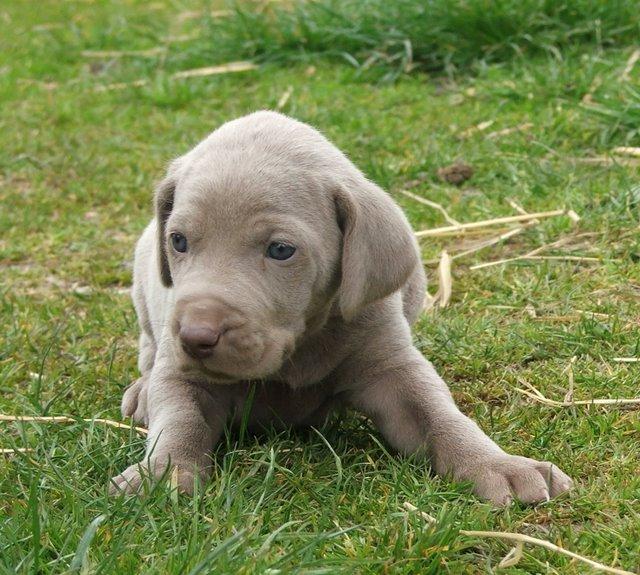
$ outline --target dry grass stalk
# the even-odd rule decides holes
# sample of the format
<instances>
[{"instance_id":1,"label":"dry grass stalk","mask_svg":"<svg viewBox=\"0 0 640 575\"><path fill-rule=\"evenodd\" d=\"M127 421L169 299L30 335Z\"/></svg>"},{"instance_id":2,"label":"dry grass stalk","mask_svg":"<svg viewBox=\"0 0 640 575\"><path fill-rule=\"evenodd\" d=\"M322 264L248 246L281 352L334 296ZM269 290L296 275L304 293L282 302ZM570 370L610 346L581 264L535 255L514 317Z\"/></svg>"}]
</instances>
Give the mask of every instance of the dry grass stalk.
<instances>
[{"instance_id":1,"label":"dry grass stalk","mask_svg":"<svg viewBox=\"0 0 640 575\"><path fill-rule=\"evenodd\" d=\"M477 252L488 247L490 247L519 234L526 230L539 224L539 219L533 219L522 226L510 229L492 238L486 240L482 240L478 242L470 248L454 255L451 259L455 260ZM510 204L510 206L523 215L529 215L528 212L513 200L510 199L506 201Z\"/></svg>"},{"instance_id":2,"label":"dry grass stalk","mask_svg":"<svg viewBox=\"0 0 640 575\"><path fill-rule=\"evenodd\" d=\"M422 204L433 208L437 210L444 216L445 220L453 226L461 226L460 222L451 217L446 210L442 205L422 197L406 190L400 190L400 193Z\"/></svg>"},{"instance_id":3,"label":"dry grass stalk","mask_svg":"<svg viewBox=\"0 0 640 575\"><path fill-rule=\"evenodd\" d=\"M186 70L174 73L169 78L174 80L223 74L247 71L252 70L258 67L250 61L238 61L220 65ZM94 91L101 92L125 89L129 87L140 87L148 84L150 79L139 79L134 81L95 86Z\"/></svg>"},{"instance_id":4,"label":"dry grass stalk","mask_svg":"<svg viewBox=\"0 0 640 575\"><path fill-rule=\"evenodd\" d=\"M415 232L416 237L434 237L446 235L456 235L464 233L470 230L499 225L513 223L525 222L533 220L565 215L573 218L578 216L571 210L558 209L550 211L516 215L460 224ZM572 212L571 216L568 212Z\"/></svg>"},{"instance_id":5,"label":"dry grass stalk","mask_svg":"<svg viewBox=\"0 0 640 575\"><path fill-rule=\"evenodd\" d=\"M534 127L534 123L527 122L517 126L496 131L487 134L486 138L491 140L506 136L515 133L527 131Z\"/></svg>"},{"instance_id":6,"label":"dry grass stalk","mask_svg":"<svg viewBox=\"0 0 640 575\"><path fill-rule=\"evenodd\" d=\"M131 87L140 87L145 86L150 81L146 79L139 79L134 81L128 82L124 82L114 83L103 85L99 85L94 88L94 92L103 92L119 90L125 89Z\"/></svg>"},{"instance_id":7,"label":"dry grass stalk","mask_svg":"<svg viewBox=\"0 0 640 575\"><path fill-rule=\"evenodd\" d=\"M518 542L515 547L511 549L507 555L502 559L498 565L499 568L505 568L517 565L523 556L524 550L524 542Z\"/></svg>"},{"instance_id":8,"label":"dry grass stalk","mask_svg":"<svg viewBox=\"0 0 640 575\"><path fill-rule=\"evenodd\" d=\"M276 105L276 110L280 111L281 110L285 107L289 100L292 94L293 90L293 86L289 86L286 90L282 95L278 101Z\"/></svg>"},{"instance_id":9,"label":"dry grass stalk","mask_svg":"<svg viewBox=\"0 0 640 575\"><path fill-rule=\"evenodd\" d=\"M208 12L204 11L196 10L189 10L179 13L176 17L176 21L180 23L183 22L194 19L209 17L214 18L220 18L228 16L234 12L232 10L224 9L219 9L217 10L212 10Z\"/></svg>"},{"instance_id":10,"label":"dry grass stalk","mask_svg":"<svg viewBox=\"0 0 640 575\"><path fill-rule=\"evenodd\" d=\"M604 319L604 320L612 318L611 314L608 314L599 312L595 312L587 310L574 309L576 310L574 310L577 314L581 315L585 315L592 318L600 319Z\"/></svg>"},{"instance_id":11,"label":"dry grass stalk","mask_svg":"<svg viewBox=\"0 0 640 575\"><path fill-rule=\"evenodd\" d=\"M592 311L577 309L573 313L564 315L545 315L535 318L541 321L576 321L585 316L592 319L599 319L606 320L611 319L611 315L607 313L600 313L596 311Z\"/></svg>"},{"instance_id":12,"label":"dry grass stalk","mask_svg":"<svg viewBox=\"0 0 640 575\"><path fill-rule=\"evenodd\" d=\"M178 72L171 75L171 79L182 79L186 78L199 77L222 74L236 72L240 72L257 69L257 67L254 63L247 61L239 61L215 66L199 68Z\"/></svg>"},{"instance_id":13,"label":"dry grass stalk","mask_svg":"<svg viewBox=\"0 0 640 575\"><path fill-rule=\"evenodd\" d=\"M587 91L581 99L581 102L584 104L589 105L593 103L593 95L597 89L601 86L603 81L601 76L597 75L591 83Z\"/></svg>"},{"instance_id":14,"label":"dry grass stalk","mask_svg":"<svg viewBox=\"0 0 640 575\"><path fill-rule=\"evenodd\" d=\"M6 454L8 455L18 453L26 453L34 451L32 450L34 449L26 448L1 448L0 450L0 454Z\"/></svg>"},{"instance_id":15,"label":"dry grass stalk","mask_svg":"<svg viewBox=\"0 0 640 575\"><path fill-rule=\"evenodd\" d=\"M548 315L542 316L535 318L539 321L546 322L575 322L581 319L582 315L587 315L594 319L599 319L599 317L596 313L590 314L577 312L573 314L557 315ZM608 315L606 319L610 319Z\"/></svg>"},{"instance_id":16,"label":"dry grass stalk","mask_svg":"<svg viewBox=\"0 0 640 575\"><path fill-rule=\"evenodd\" d=\"M545 256L532 255L530 256L524 256L518 259L535 260L560 261L589 262L603 262L602 258L586 256L553 256L555 255ZM613 259L608 261L614 261Z\"/></svg>"},{"instance_id":17,"label":"dry grass stalk","mask_svg":"<svg viewBox=\"0 0 640 575\"><path fill-rule=\"evenodd\" d=\"M535 225L539 222L535 220L526 225L515 228L487 240L481 241L475 246L462 252L456 254L451 258L454 260L461 258L497 244L519 234L530 227Z\"/></svg>"},{"instance_id":18,"label":"dry grass stalk","mask_svg":"<svg viewBox=\"0 0 640 575\"><path fill-rule=\"evenodd\" d=\"M423 311L431 311L436 305L439 307L446 307L451 299L452 292L451 258L446 251L442 251L438 271L438 278L439 284L438 289L435 295L431 296L428 291L426 292L423 307Z\"/></svg>"},{"instance_id":19,"label":"dry grass stalk","mask_svg":"<svg viewBox=\"0 0 640 575\"><path fill-rule=\"evenodd\" d=\"M534 219L529 222L525 223L525 225L508 231L494 238L487 241L484 246L479 246L478 249L471 249L455 256L453 258L462 257L480 249L493 245L520 233L523 231L540 223L538 219ZM522 206L510 197L507 202L514 210L523 215L531 215Z\"/></svg>"},{"instance_id":20,"label":"dry grass stalk","mask_svg":"<svg viewBox=\"0 0 640 575\"><path fill-rule=\"evenodd\" d=\"M49 82L27 78L21 78L16 81L20 84L27 85L31 85L40 87L47 91L53 91L59 87L59 83L54 81Z\"/></svg>"},{"instance_id":21,"label":"dry grass stalk","mask_svg":"<svg viewBox=\"0 0 640 575\"><path fill-rule=\"evenodd\" d=\"M513 209L519 213L524 215L528 215L528 212L518 203L513 199L509 197L506 201Z\"/></svg>"},{"instance_id":22,"label":"dry grass stalk","mask_svg":"<svg viewBox=\"0 0 640 575\"><path fill-rule=\"evenodd\" d=\"M614 158L607 156L593 156L595 157L579 158L565 158L565 159L573 162L591 165L608 166L612 166L633 167L640 166L640 158L626 157L620 157Z\"/></svg>"},{"instance_id":23,"label":"dry grass stalk","mask_svg":"<svg viewBox=\"0 0 640 575\"><path fill-rule=\"evenodd\" d=\"M578 223L581 219L579 215L573 210L571 210L571 209L567 211L567 215L574 223Z\"/></svg>"},{"instance_id":24,"label":"dry grass stalk","mask_svg":"<svg viewBox=\"0 0 640 575\"><path fill-rule=\"evenodd\" d=\"M541 260L548 259L552 260L572 258L572 259L579 258L577 261L602 261L598 258L591 258L584 256L539 256L540 253L549 249L562 247L573 240L590 234L580 234L576 236L567 236L548 244L545 244L520 256L518 256L476 264L470 267L470 270L481 269L520 260ZM578 220L579 216L573 212Z\"/></svg>"},{"instance_id":25,"label":"dry grass stalk","mask_svg":"<svg viewBox=\"0 0 640 575\"><path fill-rule=\"evenodd\" d=\"M477 133L484 131L494 124L494 120L487 120L480 123L464 130L458 134L458 138L463 139L469 138Z\"/></svg>"},{"instance_id":26,"label":"dry grass stalk","mask_svg":"<svg viewBox=\"0 0 640 575\"><path fill-rule=\"evenodd\" d=\"M195 39L199 37L199 33L190 33L192 34L187 34L171 35L167 36L162 40L166 43L176 43L187 42Z\"/></svg>"},{"instance_id":27,"label":"dry grass stalk","mask_svg":"<svg viewBox=\"0 0 640 575\"><path fill-rule=\"evenodd\" d=\"M531 398L540 403L555 407L564 407L583 406L596 405L600 406L623 405L640 405L640 398L633 398L629 399L621 398L614 399L608 398L584 400L570 400L558 401L550 399L545 396L536 388L531 384L522 378L518 378L518 382L528 389L514 388L519 392Z\"/></svg>"},{"instance_id":28,"label":"dry grass stalk","mask_svg":"<svg viewBox=\"0 0 640 575\"><path fill-rule=\"evenodd\" d=\"M640 49L636 49L631 54L620 77L620 81L626 82L630 80L630 75L635 65L640 58Z\"/></svg>"},{"instance_id":29,"label":"dry grass stalk","mask_svg":"<svg viewBox=\"0 0 640 575\"><path fill-rule=\"evenodd\" d=\"M640 147L621 146L613 148L612 152L614 155L627 156L635 158L640 158Z\"/></svg>"},{"instance_id":30,"label":"dry grass stalk","mask_svg":"<svg viewBox=\"0 0 640 575\"><path fill-rule=\"evenodd\" d=\"M640 358L634 357L614 357L616 358L612 358L612 361L620 363L633 363L640 362Z\"/></svg>"},{"instance_id":31,"label":"dry grass stalk","mask_svg":"<svg viewBox=\"0 0 640 575\"><path fill-rule=\"evenodd\" d=\"M438 270L439 284L439 288L438 292L439 296L439 307L446 307L450 300L452 293L451 259L449 255L446 251L442 251L440 263Z\"/></svg>"},{"instance_id":32,"label":"dry grass stalk","mask_svg":"<svg viewBox=\"0 0 640 575\"><path fill-rule=\"evenodd\" d=\"M572 402L574 398L574 374L573 367L577 360L577 356L573 356L570 361L565 370L568 376L568 389L566 393L564 398L564 402Z\"/></svg>"},{"instance_id":33,"label":"dry grass stalk","mask_svg":"<svg viewBox=\"0 0 640 575\"><path fill-rule=\"evenodd\" d=\"M437 519L425 512L420 510L415 506L411 503L406 500L403 504L404 509L411 512L415 512L428 522L430 524L434 525L437 523Z\"/></svg>"},{"instance_id":34,"label":"dry grass stalk","mask_svg":"<svg viewBox=\"0 0 640 575\"><path fill-rule=\"evenodd\" d=\"M63 23L42 23L44 24L37 25L32 27L31 30L35 32L49 31L50 30L59 29L63 27Z\"/></svg>"},{"instance_id":35,"label":"dry grass stalk","mask_svg":"<svg viewBox=\"0 0 640 575\"><path fill-rule=\"evenodd\" d=\"M151 49L141 50L125 50L121 51L117 50L97 51L93 50L85 50L81 52L81 56L88 58L112 58L135 57L155 57L166 53L166 47L156 47Z\"/></svg>"},{"instance_id":36,"label":"dry grass stalk","mask_svg":"<svg viewBox=\"0 0 640 575\"><path fill-rule=\"evenodd\" d=\"M12 415L4 414L0 413L0 421L15 422L59 423L76 423L80 421L91 423L99 423L116 428L123 429L132 429L144 435L148 433L147 429L140 427L133 426L129 424L102 418L74 418L66 416L34 416Z\"/></svg>"},{"instance_id":37,"label":"dry grass stalk","mask_svg":"<svg viewBox=\"0 0 640 575\"><path fill-rule=\"evenodd\" d=\"M618 575L636 575L629 571L608 566L554 544L546 540L519 533L494 531L459 530L459 534L470 537L500 539L514 542L518 545L529 544L545 548L550 551L564 555L607 573ZM418 512L420 516L432 524L436 524L436 519L422 511L409 502L404 502L403 507L406 511L413 512ZM508 566L515 565L515 560L518 555L517 551L512 550L502 561L508 560Z\"/></svg>"},{"instance_id":38,"label":"dry grass stalk","mask_svg":"<svg viewBox=\"0 0 640 575\"><path fill-rule=\"evenodd\" d=\"M525 255L530 256L534 256L540 254L540 253L549 249L558 248L562 247L570 243L575 239L583 237L589 233L584 234L580 234L572 236L566 236L547 244L544 244L532 250Z\"/></svg>"},{"instance_id":39,"label":"dry grass stalk","mask_svg":"<svg viewBox=\"0 0 640 575\"><path fill-rule=\"evenodd\" d=\"M476 238L480 239L487 238L493 231L497 231L501 233L505 233L513 228L506 226L502 226L495 230L488 228L482 228L467 230L442 232L431 234L431 237L450 238L458 238L469 239Z\"/></svg>"}]
</instances>

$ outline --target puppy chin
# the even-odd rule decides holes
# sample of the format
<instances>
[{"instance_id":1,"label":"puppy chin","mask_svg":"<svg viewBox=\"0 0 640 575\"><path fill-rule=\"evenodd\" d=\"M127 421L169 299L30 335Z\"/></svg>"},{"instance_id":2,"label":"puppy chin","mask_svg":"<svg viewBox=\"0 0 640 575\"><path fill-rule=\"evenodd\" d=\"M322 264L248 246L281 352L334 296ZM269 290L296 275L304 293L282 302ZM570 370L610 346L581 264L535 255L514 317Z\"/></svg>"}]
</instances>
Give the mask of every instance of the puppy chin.
<instances>
[{"instance_id":1,"label":"puppy chin","mask_svg":"<svg viewBox=\"0 0 640 575\"><path fill-rule=\"evenodd\" d=\"M188 356L180 349L178 362L181 371L187 376L200 377L204 376L209 382L218 385L232 385L243 381L267 379L278 372L286 359L291 355L288 346L276 347L270 345L270 349L265 351L257 362L248 358L243 361L241 358L195 359Z\"/></svg>"},{"instance_id":2,"label":"puppy chin","mask_svg":"<svg viewBox=\"0 0 640 575\"><path fill-rule=\"evenodd\" d=\"M175 355L176 364L185 377L204 378L211 383L218 385L232 385L241 381L264 380L278 373L284 364L294 351L295 345L295 335L290 331L279 328L271 328L269 338L255 332L257 336L252 342L249 338L240 340L243 345L234 344L215 349L210 357L199 359L188 356L176 339L173 347Z\"/></svg>"}]
</instances>

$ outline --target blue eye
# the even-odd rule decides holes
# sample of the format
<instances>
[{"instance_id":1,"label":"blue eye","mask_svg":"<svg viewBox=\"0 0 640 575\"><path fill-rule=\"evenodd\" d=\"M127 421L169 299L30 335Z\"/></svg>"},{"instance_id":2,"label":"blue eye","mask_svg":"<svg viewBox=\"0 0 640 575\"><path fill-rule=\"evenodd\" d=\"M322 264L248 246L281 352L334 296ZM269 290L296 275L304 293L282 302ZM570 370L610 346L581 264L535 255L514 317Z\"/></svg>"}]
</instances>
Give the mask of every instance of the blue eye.
<instances>
[{"instance_id":1,"label":"blue eye","mask_svg":"<svg viewBox=\"0 0 640 575\"><path fill-rule=\"evenodd\" d=\"M183 253L187 251L187 240L185 236L179 233L171 233L170 236L173 248L178 252Z\"/></svg>"},{"instance_id":2,"label":"blue eye","mask_svg":"<svg viewBox=\"0 0 640 575\"><path fill-rule=\"evenodd\" d=\"M297 249L293 246L279 242L273 242L268 246L267 253L267 257L277 260L286 260L292 257L296 250Z\"/></svg>"}]
</instances>

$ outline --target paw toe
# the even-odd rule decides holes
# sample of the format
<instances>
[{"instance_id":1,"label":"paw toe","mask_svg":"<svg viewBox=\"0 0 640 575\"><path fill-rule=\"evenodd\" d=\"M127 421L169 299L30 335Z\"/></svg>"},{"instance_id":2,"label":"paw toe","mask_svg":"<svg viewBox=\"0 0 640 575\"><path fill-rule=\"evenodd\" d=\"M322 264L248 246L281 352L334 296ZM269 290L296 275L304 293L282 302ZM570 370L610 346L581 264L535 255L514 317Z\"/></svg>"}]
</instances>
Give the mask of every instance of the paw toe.
<instances>
[{"instance_id":1,"label":"paw toe","mask_svg":"<svg viewBox=\"0 0 640 575\"><path fill-rule=\"evenodd\" d=\"M109 490L109 494L116 496L120 494L131 494L139 492L143 481L143 474L142 470L138 464L131 466L119 475L114 477L110 481Z\"/></svg>"},{"instance_id":2,"label":"paw toe","mask_svg":"<svg viewBox=\"0 0 640 575\"><path fill-rule=\"evenodd\" d=\"M137 408L138 403L139 387L139 380L132 384L127 387L124 392L121 404L121 412L123 417L129 417L133 415Z\"/></svg>"},{"instance_id":3,"label":"paw toe","mask_svg":"<svg viewBox=\"0 0 640 575\"><path fill-rule=\"evenodd\" d=\"M514 493L517 499L522 502L527 504L531 504L549 501L550 497L547 484L542 476L535 467L523 467L510 475L510 482Z\"/></svg>"},{"instance_id":4,"label":"paw toe","mask_svg":"<svg viewBox=\"0 0 640 575\"><path fill-rule=\"evenodd\" d=\"M147 377L143 376L127 387L124 392L121 404L121 412L123 417L132 417L135 421L146 424L147 416Z\"/></svg>"},{"instance_id":5,"label":"paw toe","mask_svg":"<svg viewBox=\"0 0 640 575\"><path fill-rule=\"evenodd\" d=\"M572 482L570 478L555 466L548 462L542 462L522 457L506 455L489 461L485 461L482 466L477 466L459 476L464 479L471 479L474 483L474 492L477 496L489 500L494 506L503 507L509 505L514 498L526 504L535 504L548 501L553 497L565 492L571 488Z\"/></svg>"},{"instance_id":6,"label":"paw toe","mask_svg":"<svg viewBox=\"0 0 640 575\"><path fill-rule=\"evenodd\" d=\"M475 479L474 486L474 493L479 497L488 501L493 505L497 507L504 507L508 506L512 503L513 499L509 483L506 478L499 474L489 472Z\"/></svg>"},{"instance_id":7,"label":"paw toe","mask_svg":"<svg viewBox=\"0 0 640 575\"><path fill-rule=\"evenodd\" d=\"M551 497L556 497L570 490L573 486L573 482L569 476L567 475L555 465L549 462L537 462L537 468L539 472L544 478L549 490Z\"/></svg>"}]
</instances>

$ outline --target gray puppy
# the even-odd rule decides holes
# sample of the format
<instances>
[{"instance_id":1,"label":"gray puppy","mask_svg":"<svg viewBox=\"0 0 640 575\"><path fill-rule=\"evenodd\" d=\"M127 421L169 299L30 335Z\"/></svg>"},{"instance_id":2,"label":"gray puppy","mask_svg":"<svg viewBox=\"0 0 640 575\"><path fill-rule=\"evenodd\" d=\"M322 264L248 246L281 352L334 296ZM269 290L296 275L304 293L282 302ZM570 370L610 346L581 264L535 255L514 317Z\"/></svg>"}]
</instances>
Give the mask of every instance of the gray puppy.
<instances>
[{"instance_id":1,"label":"gray puppy","mask_svg":"<svg viewBox=\"0 0 640 575\"><path fill-rule=\"evenodd\" d=\"M258 112L224 124L187 154L173 161L156 192L156 215L136 245L133 297L141 327L139 365L142 377L125 392L121 410L150 426L146 459L112 479L112 491L137 492L144 476L159 477L170 466L181 490L192 491L195 477L206 478L211 468L210 455L226 424L239 423L247 397L252 396L249 425L320 425L335 406L346 405L369 415L392 446L403 453L424 453L437 473L473 483L475 493L497 505L507 505L513 497L528 503L542 502L571 488L572 480L552 464L505 453L457 408L445 383L412 343L410 327L420 313L426 284L417 244L406 218L389 196L369 180L329 141L309 126L274 112Z\"/></svg>"}]
</instances>

